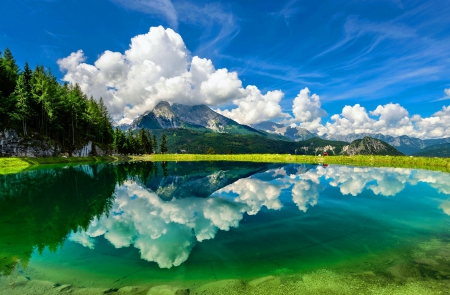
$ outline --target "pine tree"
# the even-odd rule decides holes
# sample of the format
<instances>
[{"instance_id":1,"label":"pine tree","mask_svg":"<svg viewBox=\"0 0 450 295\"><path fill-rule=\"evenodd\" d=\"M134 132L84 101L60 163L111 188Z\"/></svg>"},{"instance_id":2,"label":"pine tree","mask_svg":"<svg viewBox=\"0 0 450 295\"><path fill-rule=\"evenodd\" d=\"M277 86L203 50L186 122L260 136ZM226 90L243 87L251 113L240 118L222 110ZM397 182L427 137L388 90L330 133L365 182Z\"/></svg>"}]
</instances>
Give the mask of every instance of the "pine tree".
<instances>
[{"instance_id":1,"label":"pine tree","mask_svg":"<svg viewBox=\"0 0 450 295\"><path fill-rule=\"evenodd\" d=\"M161 145L160 150L161 154L163 154L167 153L168 149L167 150L166 135L164 134L162 134Z\"/></svg>"},{"instance_id":2,"label":"pine tree","mask_svg":"<svg viewBox=\"0 0 450 295\"><path fill-rule=\"evenodd\" d=\"M3 55L0 59L0 128L6 128L11 127L9 120L10 114L14 113L15 103L14 97L10 95L14 92L19 74L19 68L16 63L14 59L10 50L6 48Z\"/></svg>"},{"instance_id":3,"label":"pine tree","mask_svg":"<svg viewBox=\"0 0 450 295\"><path fill-rule=\"evenodd\" d=\"M157 135L153 134L153 141L152 139L153 151L155 153L157 153L157 149L158 145L156 136Z\"/></svg>"},{"instance_id":4,"label":"pine tree","mask_svg":"<svg viewBox=\"0 0 450 295\"><path fill-rule=\"evenodd\" d=\"M153 145L151 137L150 132L147 128L145 131L145 142L144 147L146 155L147 154L152 154L154 150L153 149Z\"/></svg>"},{"instance_id":5,"label":"pine tree","mask_svg":"<svg viewBox=\"0 0 450 295\"><path fill-rule=\"evenodd\" d=\"M19 68L11 52L8 48L6 48L3 55L2 62L4 70L5 77L6 79L0 83L0 90L6 98L7 97L15 90L16 82L17 78L18 80L19 72Z\"/></svg>"},{"instance_id":6,"label":"pine tree","mask_svg":"<svg viewBox=\"0 0 450 295\"><path fill-rule=\"evenodd\" d=\"M26 123L29 112L30 93L27 91L26 78L25 74L23 72L19 77L16 84L15 90L13 94L16 99L16 110L13 114L13 117L17 119L22 122L23 134L26 137L27 133Z\"/></svg>"}]
</instances>

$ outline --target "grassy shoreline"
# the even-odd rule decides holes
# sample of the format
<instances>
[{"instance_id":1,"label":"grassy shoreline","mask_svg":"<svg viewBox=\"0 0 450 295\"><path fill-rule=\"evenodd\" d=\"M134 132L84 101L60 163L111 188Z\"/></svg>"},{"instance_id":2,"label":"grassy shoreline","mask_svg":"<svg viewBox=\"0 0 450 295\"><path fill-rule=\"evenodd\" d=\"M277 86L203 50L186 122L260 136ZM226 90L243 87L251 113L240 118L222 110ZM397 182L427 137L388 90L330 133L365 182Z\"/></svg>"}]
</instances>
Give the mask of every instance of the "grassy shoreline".
<instances>
[{"instance_id":1,"label":"grassy shoreline","mask_svg":"<svg viewBox=\"0 0 450 295\"><path fill-rule=\"evenodd\" d=\"M373 156L369 155L347 156L320 156L300 155L278 154L233 154L227 155L211 154L153 154L155 155L130 156L132 161L223 161L237 161L256 162L279 163L297 163L320 164L334 164L360 166L387 167L425 169L446 172L450 172L450 158L437 158L421 157L399 156Z\"/></svg>"},{"instance_id":2,"label":"grassy shoreline","mask_svg":"<svg viewBox=\"0 0 450 295\"><path fill-rule=\"evenodd\" d=\"M50 168L54 166L67 165L89 164L98 163L103 163L121 161L125 161L130 160L130 158L121 156L120 157L114 156L91 156L87 157L50 157L34 158L22 157L24 158L16 157L0 158L0 174L10 174L17 173L25 171L38 169L43 168Z\"/></svg>"},{"instance_id":3,"label":"grassy shoreline","mask_svg":"<svg viewBox=\"0 0 450 295\"><path fill-rule=\"evenodd\" d=\"M279 154L233 154L229 155L211 154L152 154L154 155L132 156L124 157L126 156L80 157L67 157L19 158L18 157L4 158L0 158L0 174L9 174L41 168L49 168L60 165L70 165L113 162L122 161L153 161L157 162L166 161L231 161L254 162L277 163L296 163L319 164L334 164L360 166L411 168L450 172L450 158L411 157L407 156L329 156L325 157L321 156Z\"/></svg>"}]
</instances>

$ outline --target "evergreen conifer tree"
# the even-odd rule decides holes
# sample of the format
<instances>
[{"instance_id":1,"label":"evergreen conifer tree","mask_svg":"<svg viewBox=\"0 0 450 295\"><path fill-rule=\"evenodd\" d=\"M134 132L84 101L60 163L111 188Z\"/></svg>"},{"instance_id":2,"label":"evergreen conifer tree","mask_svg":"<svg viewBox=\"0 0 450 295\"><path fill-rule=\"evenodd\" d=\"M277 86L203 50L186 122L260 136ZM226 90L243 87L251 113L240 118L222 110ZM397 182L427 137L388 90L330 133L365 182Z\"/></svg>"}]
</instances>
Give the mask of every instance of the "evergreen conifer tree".
<instances>
[{"instance_id":1,"label":"evergreen conifer tree","mask_svg":"<svg viewBox=\"0 0 450 295\"><path fill-rule=\"evenodd\" d=\"M162 134L161 145L160 150L161 154L163 154L167 153L168 149L167 150L166 135L164 134Z\"/></svg>"}]
</instances>

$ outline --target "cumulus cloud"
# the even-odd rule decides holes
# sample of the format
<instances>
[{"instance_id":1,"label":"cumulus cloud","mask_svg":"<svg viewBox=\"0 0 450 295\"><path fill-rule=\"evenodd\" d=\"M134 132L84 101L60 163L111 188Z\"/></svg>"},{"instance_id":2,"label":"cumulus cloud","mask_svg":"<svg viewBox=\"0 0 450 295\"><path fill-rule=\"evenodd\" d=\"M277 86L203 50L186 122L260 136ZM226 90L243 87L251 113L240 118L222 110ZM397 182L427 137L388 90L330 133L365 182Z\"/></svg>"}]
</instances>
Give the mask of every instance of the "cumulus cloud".
<instances>
[{"instance_id":1,"label":"cumulus cloud","mask_svg":"<svg viewBox=\"0 0 450 295\"><path fill-rule=\"evenodd\" d=\"M293 112L295 119L301 122L310 122L318 118L322 117L327 114L321 107L320 97L316 94L312 94L308 88L303 88L299 93L293 102Z\"/></svg>"},{"instance_id":2,"label":"cumulus cloud","mask_svg":"<svg viewBox=\"0 0 450 295\"><path fill-rule=\"evenodd\" d=\"M377 195L388 196L394 196L403 190L411 176L411 170L406 169L386 168L378 168L380 169L341 166L343 167L329 167L324 174L324 177L329 180L331 186L339 187L342 194L356 196L366 189L370 190Z\"/></svg>"},{"instance_id":3,"label":"cumulus cloud","mask_svg":"<svg viewBox=\"0 0 450 295\"><path fill-rule=\"evenodd\" d=\"M82 50L75 52L64 58L58 60L59 67L65 74L63 80L73 83L78 83L84 92L97 98L102 96L114 119L120 123L129 123L137 116L152 108L161 100L191 105L204 104L215 106L232 102L238 105L238 109L230 111L230 116L248 124L256 122L264 118L268 119L283 116L279 103L284 94L280 91L272 91L263 95L257 87L249 85L244 89L236 72L231 72L226 69L216 69L210 60L195 56L191 58L181 36L171 29L165 29L161 26L150 28L148 33L136 36L131 39L130 48L123 53L118 52L106 51L92 64L88 64ZM242 116L242 112L254 107L259 114L255 113L250 117Z\"/></svg>"},{"instance_id":4,"label":"cumulus cloud","mask_svg":"<svg viewBox=\"0 0 450 295\"><path fill-rule=\"evenodd\" d=\"M316 205L318 201L320 192L324 190L324 187L320 184L320 180L322 168L318 168L317 170L310 170L303 174L299 177L295 177L295 175L290 175L290 182L295 184L292 188L292 199L293 201L301 211L306 212L308 208Z\"/></svg>"},{"instance_id":5,"label":"cumulus cloud","mask_svg":"<svg viewBox=\"0 0 450 295\"><path fill-rule=\"evenodd\" d=\"M249 85L243 92L243 98L234 100L233 103L238 107L231 110L224 110L216 109L217 112L236 121L241 124L249 125L258 123L269 120L289 116L283 112L279 103L284 96L283 92L277 90L273 91L269 91L265 94L262 94L260 90L255 86Z\"/></svg>"},{"instance_id":6,"label":"cumulus cloud","mask_svg":"<svg viewBox=\"0 0 450 295\"><path fill-rule=\"evenodd\" d=\"M218 230L226 230L237 226L247 208L247 205L220 198L199 198L177 199L167 202L159 198L157 194L144 188L133 181L128 181L122 186L116 188L116 198L111 213L103 215L100 219L93 221L87 231L81 234L72 234L71 240L93 249L92 237L102 236L117 248L133 246L140 250L142 259L156 262L161 268L170 268L181 264L187 259L196 241L200 242L204 240L213 238Z\"/></svg>"},{"instance_id":7,"label":"cumulus cloud","mask_svg":"<svg viewBox=\"0 0 450 295\"><path fill-rule=\"evenodd\" d=\"M268 183L268 182L257 179L248 178L246 179L241 179L217 192L219 194L225 192L233 192L239 196L235 198L235 202L247 204L250 209L246 212L250 215L254 215L259 212L262 206L264 206L269 209L278 210L282 208L282 204L278 198L280 195L282 190L286 186L281 186Z\"/></svg>"},{"instance_id":8,"label":"cumulus cloud","mask_svg":"<svg viewBox=\"0 0 450 295\"><path fill-rule=\"evenodd\" d=\"M227 68L216 69L211 60L191 55L180 35L172 30L161 27L151 27L149 32L132 38L129 49L123 53L106 50L92 64L86 63L87 58L81 49L58 61L58 65L65 74L63 80L73 83L78 83L84 92L97 98L102 96L114 120L119 123L130 123L138 116L151 109L160 101L166 101L191 105L204 104L216 108L218 112L240 123L249 125L268 120L281 119L286 123L305 128L320 135L326 134L346 135L352 133L379 133L396 136L407 135L422 138L450 137L450 106L446 106L431 116L423 118L419 115L410 115L406 109L399 104L391 103L377 106L374 110L368 111L359 104L345 106L340 114L333 114L329 122L322 124L322 120L327 114L322 107L319 95L313 93L307 88L301 89L292 105L292 116L282 111L280 104L285 95L280 89L262 93L256 86L250 85L244 87L236 72L230 72ZM144 5L144 1L131 1L130 7ZM157 1L162 8L164 1ZM450 89L445 89L445 93L449 95ZM219 106L233 106L226 108Z\"/></svg>"},{"instance_id":9,"label":"cumulus cloud","mask_svg":"<svg viewBox=\"0 0 450 295\"><path fill-rule=\"evenodd\" d=\"M340 114L335 114L330 117L331 120L323 125L321 123L321 116L325 115L321 107L320 97L314 94L310 96L309 88L304 88L293 102L293 111L296 121L302 122L300 126L321 135L326 134L339 135L343 135L365 133L380 133L386 135L397 136L406 135L421 138L433 138L450 137L450 106L443 106L442 110L435 113L432 116L423 118L419 115L411 115L404 107L397 103L390 103L378 106L372 111L367 111L366 108L358 104L344 106Z\"/></svg>"},{"instance_id":10,"label":"cumulus cloud","mask_svg":"<svg viewBox=\"0 0 450 295\"><path fill-rule=\"evenodd\" d=\"M294 116L293 122L300 122L300 126L309 130L316 133L321 126L322 117L326 116L328 114L321 108L321 104L320 97L316 94L311 94L310 90L306 87L307 88L302 89L297 96L293 101L293 107L292 111Z\"/></svg>"}]
</instances>

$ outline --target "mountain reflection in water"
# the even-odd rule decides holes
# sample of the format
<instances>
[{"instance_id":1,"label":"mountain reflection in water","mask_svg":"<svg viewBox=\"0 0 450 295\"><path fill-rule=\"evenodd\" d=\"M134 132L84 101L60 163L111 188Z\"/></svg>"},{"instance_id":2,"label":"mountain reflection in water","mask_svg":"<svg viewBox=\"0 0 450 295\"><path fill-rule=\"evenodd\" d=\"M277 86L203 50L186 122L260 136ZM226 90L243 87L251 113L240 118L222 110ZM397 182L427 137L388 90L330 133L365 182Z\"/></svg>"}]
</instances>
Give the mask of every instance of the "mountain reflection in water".
<instances>
[{"instance_id":1,"label":"mountain reflection in water","mask_svg":"<svg viewBox=\"0 0 450 295\"><path fill-rule=\"evenodd\" d=\"M263 172L251 173L244 169L247 178L232 177L229 175L240 175L243 170L217 170L206 173L195 173L183 176L172 176L160 181L158 186L152 183L153 189L132 180L127 181L116 188L114 205L109 213L92 222L87 230L72 234L69 239L90 248L96 247L94 238L102 235L117 248L133 246L140 250L142 259L155 262L162 268L170 268L179 265L187 260L192 249L197 242L214 238L218 230L228 231L231 227L238 227L244 215L255 215L264 207L270 210L279 210L284 206L280 198L282 193L289 195L300 211L304 212L318 203L320 194L327 186L338 187L343 195L358 196L364 190L372 191L376 196L393 197L404 189L407 184L415 185L420 182L426 182L441 192L450 193L450 187L447 174L389 168L357 168L341 166L324 168L305 165L288 165L276 167L264 167ZM446 202L440 205L446 213ZM204 198L206 192L212 196ZM190 186L187 190L179 189Z\"/></svg>"},{"instance_id":2,"label":"mountain reflection in water","mask_svg":"<svg viewBox=\"0 0 450 295\"><path fill-rule=\"evenodd\" d=\"M299 214L304 214L313 207L321 204L320 197L337 188L341 196L358 197L364 193L370 192L380 197L393 197L401 193L407 186L426 185L445 195L450 194L450 176L444 173L409 169L332 166L326 167L296 164L231 163L227 162L209 163L159 163L143 162L111 165L78 166L0 176L0 207L2 211L0 219L0 257L5 257L6 262L0 266L0 272L8 274L19 260L25 268L35 248L41 253L47 246L52 252L62 247L67 239L94 250L98 239L102 237L116 248L133 247L138 248L142 259L155 262L162 268L178 266L187 260L196 243L214 239L219 230L226 231L237 227L246 216L256 215L261 211L281 210L288 204L295 204ZM442 214L450 215L450 200L436 198L436 205Z\"/></svg>"}]
</instances>

